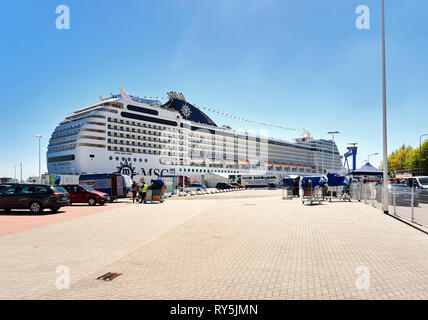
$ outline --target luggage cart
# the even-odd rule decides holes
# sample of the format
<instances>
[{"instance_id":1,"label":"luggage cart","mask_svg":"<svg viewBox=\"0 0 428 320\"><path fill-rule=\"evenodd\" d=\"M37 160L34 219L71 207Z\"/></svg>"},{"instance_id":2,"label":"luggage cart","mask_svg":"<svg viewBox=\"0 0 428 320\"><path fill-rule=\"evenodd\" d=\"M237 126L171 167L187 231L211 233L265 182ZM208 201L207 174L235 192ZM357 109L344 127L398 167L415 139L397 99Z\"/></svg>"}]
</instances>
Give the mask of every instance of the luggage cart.
<instances>
[{"instance_id":1,"label":"luggage cart","mask_svg":"<svg viewBox=\"0 0 428 320\"><path fill-rule=\"evenodd\" d=\"M334 199L351 202L350 191L350 184L349 179L345 176L340 176L336 174L329 173L327 176L328 180L327 184L328 186L328 191L327 196L330 203Z\"/></svg>"},{"instance_id":2,"label":"luggage cart","mask_svg":"<svg viewBox=\"0 0 428 320\"><path fill-rule=\"evenodd\" d=\"M310 203L311 206L315 203L321 204L326 199L323 195L323 191L326 181L324 177L304 177L301 184L302 194L302 204Z\"/></svg>"},{"instance_id":3,"label":"luggage cart","mask_svg":"<svg viewBox=\"0 0 428 320\"><path fill-rule=\"evenodd\" d=\"M288 187L283 187L282 190L282 199L285 200L292 200L294 196L293 197L293 192L292 188Z\"/></svg>"},{"instance_id":4,"label":"luggage cart","mask_svg":"<svg viewBox=\"0 0 428 320\"><path fill-rule=\"evenodd\" d=\"M299 191L299 187L300 177L294 177L296 178L290 177L284 177L283 180L283 188L287 189L287 200L290 196L290 198L298 197L300 196ZM285 194L285 189L283 192L283 199Z\"/></svg>"},{"instance_id":5,"label":"luggage cart","mask_svg":"<svg viewBox=\"0 0 428 320\"><path fill-rule=\"evenodd\" d=\"M155 203L163 203L164 201L164 197L165 188L164 184L162 180L152 180L152 182L148 190L147 191L146 198L146 202Z\"/></svg>"},{"instance_id":6,"label":"luggage cart","mask_svg":"<svg viewBox=\"0 0 428 320\"><path fill-rule=\"evenodd\" d=\"M283 200L292 200L294 196L293 192L294 180L295 179L289 178L283 178L282 197Z\"/></svg>"}]
</instances>

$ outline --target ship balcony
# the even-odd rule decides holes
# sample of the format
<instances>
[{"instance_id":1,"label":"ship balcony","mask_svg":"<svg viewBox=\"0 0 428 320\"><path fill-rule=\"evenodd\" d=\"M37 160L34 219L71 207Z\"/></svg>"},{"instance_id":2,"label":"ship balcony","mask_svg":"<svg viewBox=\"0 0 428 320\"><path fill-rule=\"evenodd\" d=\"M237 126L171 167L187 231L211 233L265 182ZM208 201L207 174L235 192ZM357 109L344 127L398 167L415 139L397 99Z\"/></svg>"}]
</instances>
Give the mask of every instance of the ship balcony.
<instances>
[{"instance_id":1,"label":"ship balcony","mask_svg":"<svg viewBox=\"0 0 428 320\"><path fill-rule=\"evenodd\" d=\"M79 118L72 119L68 119L65 121L61 123L64 124L72 123L76 122L79 123L83 122L92 121L90 122L100 123L100 125L107 123L105 115L101 114L97 114L93 113L93 114L83 116Z\"/></svg>"},{"instance_id":2,"label":"ship balcony","mask_svg":"<svg viewBox=\"0 0 428 320\"><path fill-rule=\"evenodd\" d=\"M106 141L104 137L104 139L96 138L98 139L93 139L85 137L80 137L76 139L76 143L80 145L81 144L89 144L104 145L104 146L106 145Z\"/></svg>"},{"instance_id":3,"label":"ship balcony","mask_svg":"<svg viewBox=\"0 0 428 320\"><path fill-rule=\"evenodd\" d=\"M104 141L106 138L106 133L104 132L85 131L83 131L82 129L79 134L78 138L83 137L89 138L100 139L102 138Z\"/></svg>"},{"instance_id":4,"label":"ship balcony","mask_svg":"<svg viewBox=\"0 0 428 320\"><path fill-rule=\"evenodd\" d=\"M50 148L64 146L75 143L77 139L72 139L70 140L58 142L56 142L54 141L49 143L47 147L48 148Z\"/></svg>"},{"instance_id":5,"label":"ship balcony","mask_svg":"<svg viewBox=\"0 0 428 320\"><path fill-rule=\"evenodd\" d=\"M50 140L49 138L49 143L56 143L57 141L65 139L74 137L79 135L80 134L78 130L77 132L70 133L68 134L64 134L60 136L54 136L56 137L51 136Z\"/></svg>"},{"instance_id":6,"label":"ship balcony","mask_svg":"<svg viewBox=\"0 0 428 320\"><path fill-rule=\"evenodd\" d=\"M86 117L97 116L103 116L105 120L105 116L109 113L108 112L101 110L94 110L94 111L77 114L70 116L65 119L70 120L76 120L81 119Z\"/></svg>"},{"instance_id":7,"label":"ship balcony","mask_svg":"<svg viewBox=\"0 0 428 320\"><path fill-rule=\"evenodd\" d=\"M81 129L89 129L100 130L104 130L105 132L106 128L106 125L104 124L96 124L88 123L84 123L83 125L82 123Z\"/></svg>"}]
</instances>

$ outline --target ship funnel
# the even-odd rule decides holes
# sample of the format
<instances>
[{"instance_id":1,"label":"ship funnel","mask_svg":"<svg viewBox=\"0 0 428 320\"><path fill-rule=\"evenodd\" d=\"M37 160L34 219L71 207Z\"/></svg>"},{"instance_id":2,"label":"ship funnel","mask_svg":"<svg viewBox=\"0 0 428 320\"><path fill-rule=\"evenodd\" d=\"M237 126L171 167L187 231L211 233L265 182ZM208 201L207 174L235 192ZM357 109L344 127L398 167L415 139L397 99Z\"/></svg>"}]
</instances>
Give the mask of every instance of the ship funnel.
<instances>
[{"instance_id":1,"label":"ship funnel","mask_svg":"<svg viewBox=\"0 0 428 320\"><path fill-rule=\"evenodd\" d=\"M186 101L186 100L183 94L181 93L177 93L174 91L170 91L172 92L168 92L167 94L170 99L175 99L179 100Z\"/></svg>"},{"instance_id":2,"label":"ship funnel","mask_svg":"<svg viewBox=\"0 0 428 320\"><path fill-rule=\"evenodd\" d=\"M167 94L170 100L174 99L174 96L172 91L170 92L167 93Z\"/></svg>"}]
</instances>

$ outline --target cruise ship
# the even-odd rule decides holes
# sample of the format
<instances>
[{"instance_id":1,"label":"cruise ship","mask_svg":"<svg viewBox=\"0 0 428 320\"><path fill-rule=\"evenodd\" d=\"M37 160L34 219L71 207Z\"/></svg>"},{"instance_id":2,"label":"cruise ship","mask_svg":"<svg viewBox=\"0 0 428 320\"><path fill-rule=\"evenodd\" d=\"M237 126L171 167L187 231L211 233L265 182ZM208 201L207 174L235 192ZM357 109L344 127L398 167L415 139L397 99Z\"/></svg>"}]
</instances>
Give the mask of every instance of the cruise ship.
<instances>
[{"instance_id":1,"label":"cruise ship","mask_svg":"<svg viewBox=\"0 0 428 320\"><path fill-rule=\"evenodd\" d=\"M169 100L164 104L154 99L147 99L129 95L121 88L120 94L106 98L100 97L98 102L75 111L56 127L49 141L47 156L48 170L50 174L71 174L118 173L130 176L137 181L153 179L160 175L174 175L201 176L211 173L217 173L221 175L258 174L278 173L284 175L318 175L344 168L336 144L332 140L314 139L305 131L302 136L292 141L270 138L233 130L228 126L219 126L205 113L199 108L188 102L181 93L168 92Z\"/></svg>"}]
</instances>

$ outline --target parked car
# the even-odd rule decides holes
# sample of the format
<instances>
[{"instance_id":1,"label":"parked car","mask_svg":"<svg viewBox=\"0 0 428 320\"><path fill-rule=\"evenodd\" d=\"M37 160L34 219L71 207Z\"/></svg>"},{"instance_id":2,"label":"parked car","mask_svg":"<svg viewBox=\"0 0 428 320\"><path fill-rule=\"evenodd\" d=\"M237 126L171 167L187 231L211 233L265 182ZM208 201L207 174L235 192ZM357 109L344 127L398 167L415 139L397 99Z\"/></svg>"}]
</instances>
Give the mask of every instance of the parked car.
<instances>
[{"instance_id":1,"label":"parked car","mask_svg":"<svg viewBox=\"0 0 428 320\"><path fill-rule=\"evenodd\" d=\"M10 186L11 185L0 185L0 191Z\"/></svg>"},{"instance_id":2,"label":"parked car","mask_svg":"<svg viewBox=\"0 0 428 320\"><path fill-rule=\"evenodd\" d=\"M237 188L244 189L246 188L246 186L241 184L235 183L231 183L229 184Z\"/></svg>"},{"instance_id":3,"label":"parked car","mask_svg":"<svg viewBox=\"0 0 428 320\"><path fill-rule=\"evenodd\" d=\"M413 184L414 185L416 189L419 196L419 201L422 203L428 203L428 177L426 176L422 176L420 177L404 178L405 184L407 184L410 188Z\"/></svg>"},{"instance_id":4,"label":"parked car","mask_svg":"<svg viewBox=\"0 0 428 320\"><path fill-rule=\"evenodd\" d=\"M184 187L184 191L202 191L206 191L207 187L203 184L189 184ZM183 191L183 187L181 187L182 192Z\"/></svg>"},{"instance_id":5,"label":"parked car","mask_svg":"<svg viewBox=\"0 0 428 320\"><path fill-rule=\"evenodd\" d=\"M41 213L45 208L49 208L53 212L57 212L62 207L70 205L68 192L63 187L35 184L19 184L9 186L0 191L0 209L4 209L5 211L9 211L12 209L29 209L32 213L37 214Z\"/></svg>"},{"instance_id":6,"label":"parked car","mask_svg":"<svg viewBox=\"0 0 428 320\"><path fill-rule=\"evenodd\" d=\"M81 175L79 178L79 185L83 185L88 186L100 192L108 194L111 202L119 198L123 198L127 197L128 193L131 193L132 185L132 180L130 176L114 173L116 174L95 174Z\"/></svg>"},{"instance_id":7,"label":"parked car","mask_svg":"<svg viewBox=\"0 0 428 320\"><path fill-rule=\"evenodd\" d=\"M103 205L110 200L110 196L103 192L97 191L89 186L81 185L62 185L62 187L68 192L70 200L70 204L75 203L87 203L91 206L95 206L97 203Z\"/></svg>"},{"instance_id":8,"label":"parked car","mask_svg":"<svg viewBox=\"0 0 428 320\"><path fill-rule=\"evenodd\" d=\"M396 206L411 206L412 202L412 189L404 184L388 184L389 200L389 204L394 206L394 200ZM413 204L415 207L419 206L419 196L416 189L414 190L413 197ZM379 187L376 194L376 200L382 203L382 195L381 190Z\"/></svg>"},{"instance_id":9,"label":"parked car","mask_svg":"<svg viewBox=\"0 0 428 320\"><path fill-rule=\"evenodd\" d=\"M221 183L217 183L216 188L216 189L221 190L228 189L232 189L236 188L236 187L228 183L224 183L220 182Z\"/></svg>"}]
</instances>

